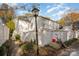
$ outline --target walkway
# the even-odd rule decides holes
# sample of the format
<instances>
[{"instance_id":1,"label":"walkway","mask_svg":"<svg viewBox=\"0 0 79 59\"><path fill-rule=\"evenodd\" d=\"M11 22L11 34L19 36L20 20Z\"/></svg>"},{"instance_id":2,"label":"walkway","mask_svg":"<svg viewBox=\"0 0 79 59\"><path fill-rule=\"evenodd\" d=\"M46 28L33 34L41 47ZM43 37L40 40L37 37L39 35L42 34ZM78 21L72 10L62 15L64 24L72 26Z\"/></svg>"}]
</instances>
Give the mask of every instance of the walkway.
<instances>
[{"instance_id":1,"label":"walkway","mask_svg":"<svg viewBox=\"0 0 79 59\"><path fill-rule=\"evenodd\" d=\"M79 56L79 40L77 41L71 45L71 46L66 48L59 51L57 52L59 52L58 55L59 56Z\"/></svg>"}]
</instances>

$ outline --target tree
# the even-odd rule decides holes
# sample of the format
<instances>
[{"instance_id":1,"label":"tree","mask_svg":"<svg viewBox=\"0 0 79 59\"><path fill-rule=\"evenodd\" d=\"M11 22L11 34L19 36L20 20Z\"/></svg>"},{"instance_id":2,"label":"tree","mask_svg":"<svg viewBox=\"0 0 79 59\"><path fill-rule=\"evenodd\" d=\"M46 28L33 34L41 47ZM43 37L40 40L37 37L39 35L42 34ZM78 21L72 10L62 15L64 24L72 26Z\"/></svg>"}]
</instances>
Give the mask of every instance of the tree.
<instances>
[{"instance_id":1,"label":"tree","mask_svg":"<svg viewBox=\"0 0 79 59\"><path fill-rule=\"evenodd\" d=\"M13 20L9 20L6 24L6 25L9 29L9 39L11 39L13 32L15 29L15 22L14 24Z\"/></svg>"},{"instance_id":2,"label":"tree","mask_svg":"<svg viewBox=\"0 0 79 59\"><path fill-rule=\"evenodd\" d=\"M13 21L14 12L13 8L8 5L9 4L3 3L0 8L1 15L0 15L4 24L9 28L9 40L7 42L6 48L7 46L9 47L5 50L8 50L6 51L7 55L11 55L12 48L11 50L12 46L12 42L11 38L14 30L15 28L15 23Z\"/></svg>"},{"instance_id":3,"label":"tree","mask_svg":"<svg viewBox=\"0 0 79 59\"><path fill-rule=\"evenodd\" d=\"M65 26L65 20L64 19L60 19L58 22L59 24L63 26L64 24Z\"/></svg>"}]
</instances>

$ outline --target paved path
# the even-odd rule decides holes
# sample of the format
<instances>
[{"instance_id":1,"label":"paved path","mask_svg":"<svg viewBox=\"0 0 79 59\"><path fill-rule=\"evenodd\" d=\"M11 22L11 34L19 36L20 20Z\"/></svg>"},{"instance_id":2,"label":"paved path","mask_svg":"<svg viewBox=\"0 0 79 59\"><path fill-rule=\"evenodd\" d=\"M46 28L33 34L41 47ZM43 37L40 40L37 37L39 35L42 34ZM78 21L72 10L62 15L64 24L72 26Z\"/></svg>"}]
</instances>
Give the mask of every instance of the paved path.
<instances>
[{"instance_id":1,"label":"paved path","mask_svg":"<svg viewBox=\"0 0 79 59\"><path fill-rule=\"evenodd\" d=\"M65 49L60 50L58 56L79 56L79 41L78 41L74 43L69 47Z\"/></svg>"},{"instance_id":2,"label":"paved path","mask_svg":"<svg viewBox=\"0 0 79 59\"><path fill-rule=\"evenodd\" d=\"M70 56L79 56L79 42L78 42L74 44L70 47L74 49L74 51L70 53Z\"/></svg>"}]
</instances>

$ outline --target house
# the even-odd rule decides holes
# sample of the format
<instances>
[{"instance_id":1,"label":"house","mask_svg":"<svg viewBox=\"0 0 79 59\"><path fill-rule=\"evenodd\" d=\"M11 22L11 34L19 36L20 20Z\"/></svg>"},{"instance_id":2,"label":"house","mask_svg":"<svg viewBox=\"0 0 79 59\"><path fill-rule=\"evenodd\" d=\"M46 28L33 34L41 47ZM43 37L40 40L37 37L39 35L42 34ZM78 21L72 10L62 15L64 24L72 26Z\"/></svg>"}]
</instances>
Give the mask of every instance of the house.
<instances>
[{"instance_id":1,"label":"house","mask_svg":"<svg viewBox=\"0 0 79 59\"><path fill-rule=\"evenodd\" d=\"M2 3L4 4L1 4L0 9L0 46L5 42L7 42L5 41L9 39L9 30L5 23L7 22L5 21L9 20L7 18L8 16L12 16L13 15L12 11L14 11L10 8L9 7L6 3Z\"/></svg>"},{"instance_id":2,"label":"house","mask_svg":"<svg viewBox=\"0 0 79 59\"><path fill-rule=\"evenodd\" d=\"M36 38L36 34L35 36L36 32L35 29L36 31L35 26L35 19L33 15L32 14L28 15L30 14L25 14L27 15L17 17L14 21L16 25L16 28L14 32L14 33L18 34L16 33L20 34L22 42L23 41L29 41L37 39ZM37 21L38 35L38 41L40 46L42 46L51 42L52 36L52 31L58 30L59 28L59 24L56 22L47 17L39 16L37 17Z\"/></svg>"},{"instance_id":3,"label":"house","mask_svg":"<svg viewBox=\"0 0 79 59\"><path fill-rule=\"evenodd\" d=\"M7 42L5 41L9 39L9 30L4 23L3 24L1 17L0 20L0 46L5 42Z\"/></svg>"},{"instance_id":4,"label":"house","mask_svg":"<svg viewBox=\"0 0 79 59\"><path fill-rule=\"evenodd\" d=\"M72 13L69 13L59 20L59 23L63 26L61 30L66 31L67 31L67 40L74 38L78 38L79 36L79 25L78 27L79 23L79 13L77 12L78 13L74 12L70 12Z\"/></svg>"}]
</instances>

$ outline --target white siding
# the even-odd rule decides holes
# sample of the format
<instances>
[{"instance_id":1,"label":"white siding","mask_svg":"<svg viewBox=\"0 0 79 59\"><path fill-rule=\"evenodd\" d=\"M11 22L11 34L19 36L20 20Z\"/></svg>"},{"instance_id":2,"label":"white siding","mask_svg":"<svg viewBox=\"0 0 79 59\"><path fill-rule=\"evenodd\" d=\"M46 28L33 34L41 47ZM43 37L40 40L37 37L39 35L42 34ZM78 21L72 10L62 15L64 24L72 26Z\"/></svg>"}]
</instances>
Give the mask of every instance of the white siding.
<instances>
[{"instance_id":1,"label":"white siding","mask_svg":"<svg viewBox=\"0 0 79 59\"><path fill-rule=\"evenodd\" d=\"M57 23L52 21L49 19L49 20L45 18L41 17L38 17L37 20L38 33L39 45L41 46L45 46L43 45L47 44L51 42L51 40L52 34L51 36L52 32L50 31L55 30L56 30L56 27L59 27L59 23L58 25ZM21 36L22 41L30 41L31 39L34 40L36 39L35 35L36 37L35 33L36 35L35 28L35 21L34 17L30 17L26 20L30 20L30 23L24 20L19 20L18 25L18 27L15 28L17 29L19 27L19 32ZM53 25L54 23L55 25ZM53 27L55 26L55 28ZM21 28L20 29L20 27L21 27ZM28 27L29 27L29 28L28 29ZM26 30L26 28L27 28L27 29ZM16 30L16 31L17 31L18 30Z\"/></svg>"},{"instance_id":2,"label":"white siding","mask_svg":"<svg viewBox=\"0 0 79 59\"><path fill-rule=\"evenodd\" d=\"M0 46L7 40L9 39L9 30L2 22L0 18Z\"/></svg>"}]
</instances>

